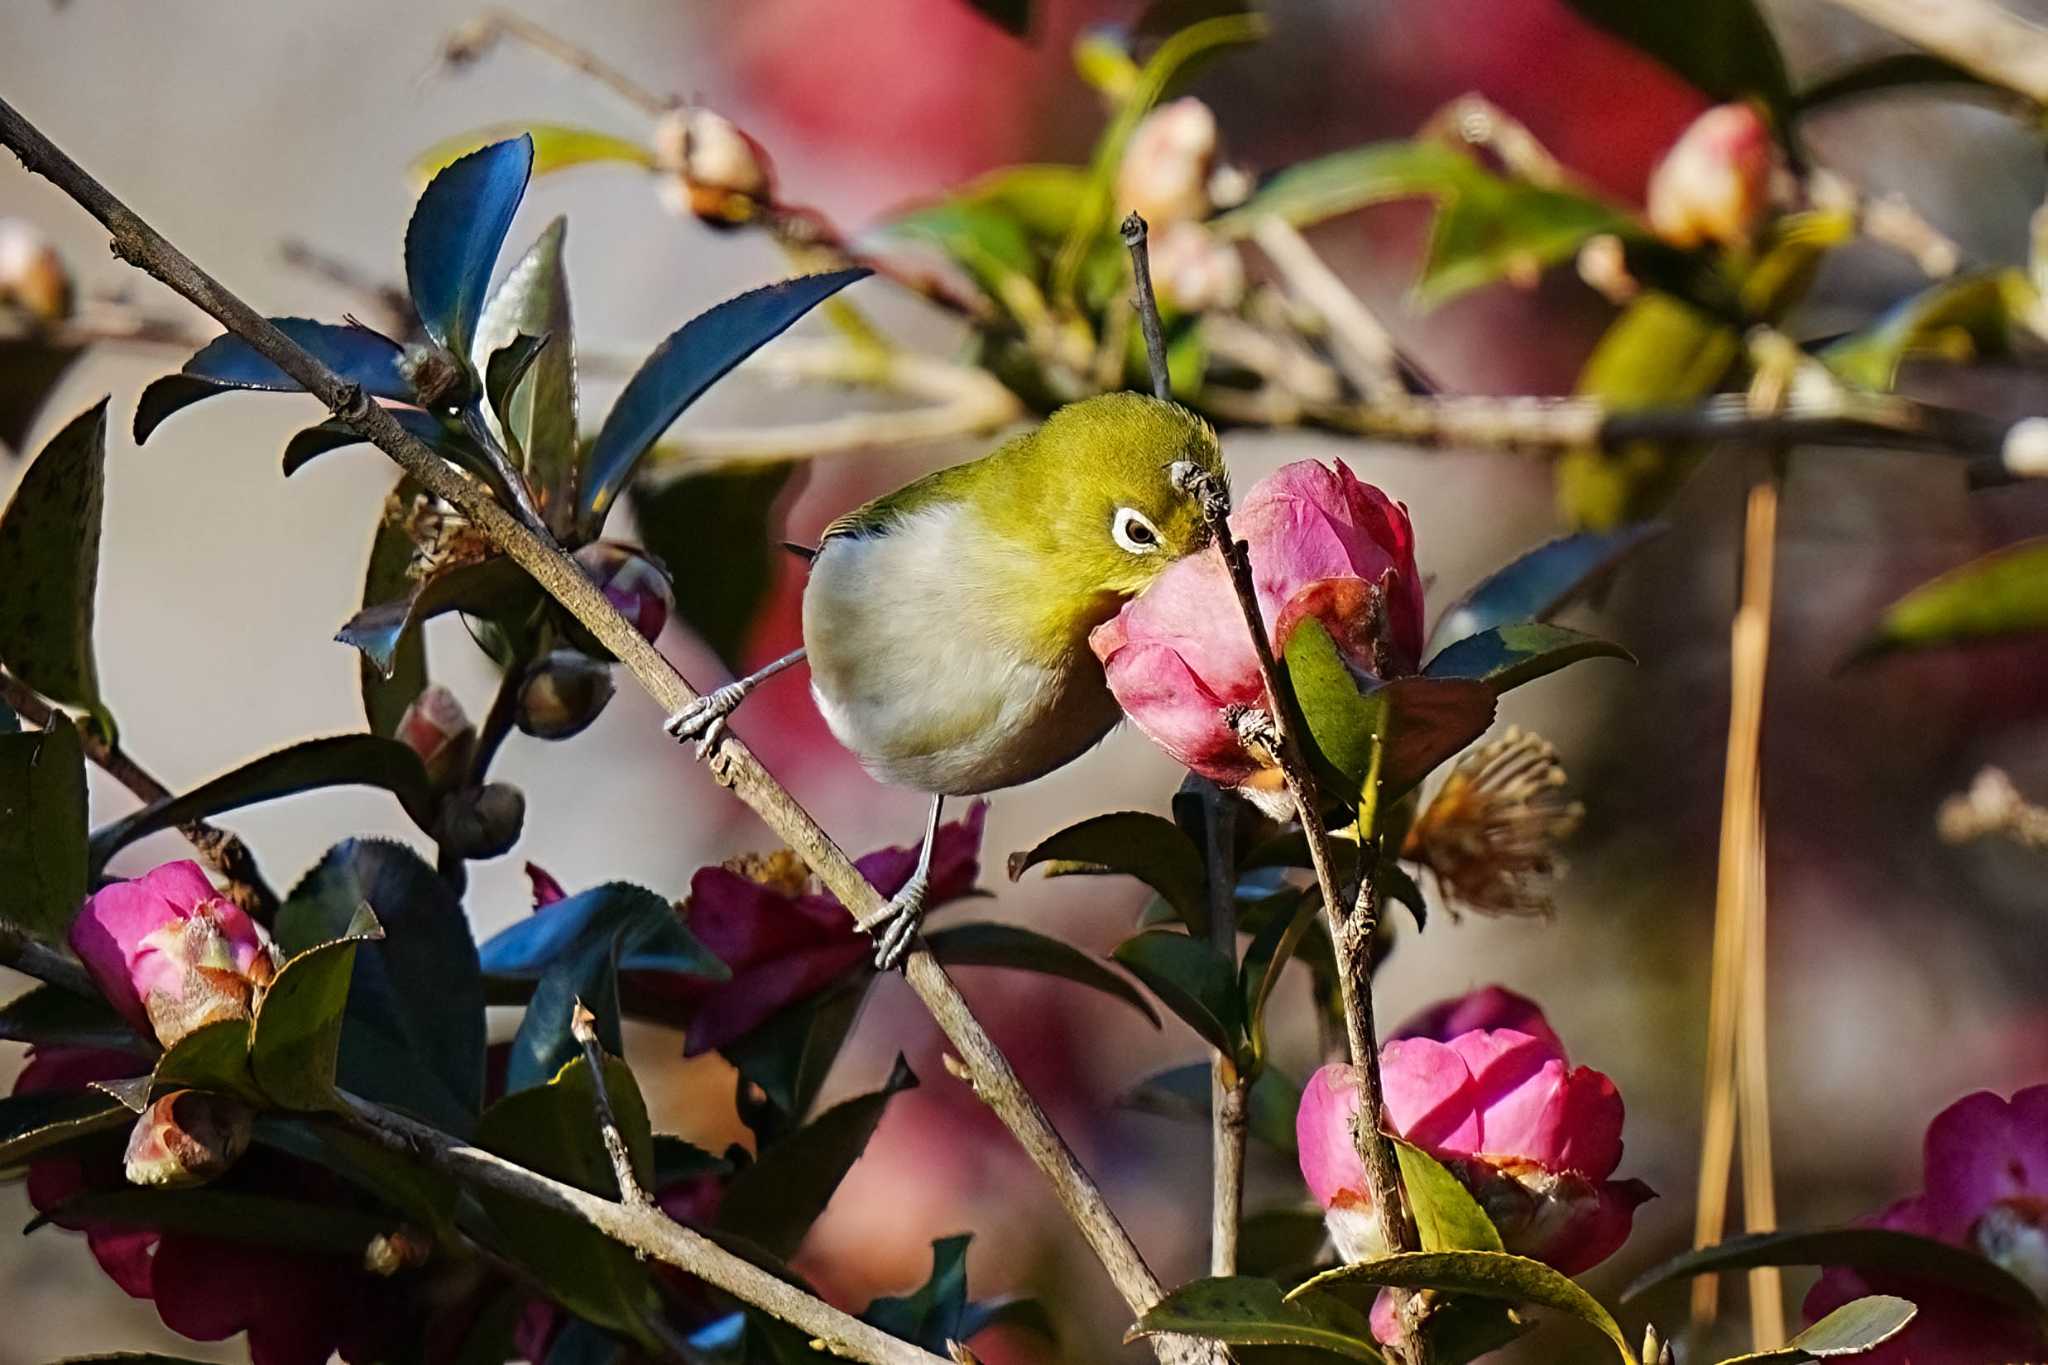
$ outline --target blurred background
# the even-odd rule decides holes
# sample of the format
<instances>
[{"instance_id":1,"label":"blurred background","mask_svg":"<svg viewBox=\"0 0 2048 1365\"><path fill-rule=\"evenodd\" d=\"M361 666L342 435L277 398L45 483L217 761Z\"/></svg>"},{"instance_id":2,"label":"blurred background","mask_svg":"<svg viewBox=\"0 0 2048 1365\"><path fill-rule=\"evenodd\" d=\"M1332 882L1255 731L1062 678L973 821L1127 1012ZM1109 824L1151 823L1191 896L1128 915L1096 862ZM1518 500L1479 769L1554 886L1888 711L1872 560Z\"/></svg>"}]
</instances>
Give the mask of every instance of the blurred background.
<instances>
[{"instance_id":1,"label":"blurred background","mask_svg":"<svg viewBox=\"0 0 2048 1365\"><path fill-rule=\"evenodd\" d=\"M2048 656L2016 646L1836 670L1882 605L1933 573L2048 525L2048 494L2024 487L1966 495L1959 467L1938 458L1839 450L1794 454L1785 493L1765 736L1772 1050L1780 1213L1786 1225L1847 1219L1917 1189L1924 1123L1957 1095L2048 1080L2048 954L2038 861L2007 846L1943 846L1933 812L1986 761L2048 793ZM500 120L550 120L647 137L647 118L596 83L517 46L450 70L444 41L478 10L465 0L159 6L14 0L0 8L0 92L191 255L266 313L336 317L359 297L286 258L297 241L378 281L397 281L411 159L440 138ZM1491 981L1538 998L1578 1061L1611 1074L1630 1107L1624 1168L1664 1193L1592 1284L1608 1291L1690 1238L1736 542L1747 456L1711 456L1671 508L1672 531L1642 554L1602 605L1598 629L1632 647L1642 667L1595 663L1514 693L1502 715L1554 740L1589 811L1552 921L1433 917L1426 935L1404 931L1380 982L1383 1021ZM136 450L125 431L139 388L183 359L175 348L103 346L70 371L24 444L28 451L105 392L115 396L98 652L129 750L175 789L304 736L359 728L355 656L330 636L358 605L364 551L393 474L367 446L282 479L276 452L315 412L302 396L208 404ZM1050 0L1027 44L951 0L566 0L513 7L660 89L721 110L770 150L785 194L853 231L894 206L1009 161L1084 159L1101 120L1068 55L1074 35L1125 6ZM1476 89L1525 122L1573 171L1626 202L1705 99L1549 0L1274 0L1272 38L1207 70L1193 87L1214 105L1233 158L1256 169L1414 129L1447 99ZM898 1103L807 1247L801 1265L845 1303L922 1281L933 1236L972 1230L974 1292L1051 1291L1074 1343L1114 1340L1123 1311L1029 1166L939 1060L935 1031L895 981L878 989L830 1092L872 1089L901 1050L926 1083ZM628 684L592 730L564 745L512 737L495 773L527 791L527 834L513 855L474 868L469 908L480 936L527 912L527 859L573 888L624 877L680 898L695 868L771 842L757 822L661 736L654 705ZM1111 1105L1130 1082L1201 1050L1183 1029L1146 1030L1119 1007L1060 984L967 971L962 984L1170 1284L1206 1265L1207 1135ZM536 182L512 239L565 212L580 348L633 357L706 305L788 272L773 244L668 213L641 174L599 165ZM1455 393L1565 392L1612 308L1563 269L1532 290L1491 287L1422 316L1405 306L1428 218L1405 203L1319 228L1314 239L1429 373ZM2033 140L1989 111L1915 96L1846 106L1807 125L1817 156L1874 191L1901 190L1974 260L2018 262L2046 178ZM1285 460L1337 456L1409 505L1438 606L1503 559L1559 531L1545 465L1508 454L1411 451L1300 433L1244 433L1225 444L1239 486ZM1085 813L1165 808L1179 770L1129 730L1077 765L993 802L982 863L992 911L1103 951L1127 934L1143 896L1119 881L1005 881L1003 858ZM52 1230L0 1241L0 1301L14 1306L0 1365L90 1351L170 1349L153 1311L101 1276L78 1237ZM914 839L923 798L875 786L833 745L794 677L735 726L851 851ZM230 816L281 887L350 833L420 839L387 796L343 790ZM82 289L211 330L167 292L113 260L84 214L8 159L0 168L0 215L27 219L60 245ZM715 1148L740 1137L722 1061L681 1062L678 1036L642 1029L628 1043L661 1128ZM810 466L778 508L789 540L923 469L979 454L983 443L837 456ZM1881 37L1816 0L1767 7L1796 72L1884 48ZM836 392L779 389L742 370L685 423L764 426L851 405ZM1856 320L1915 286L1905 262L1859 249L1830 264L1810 316ZM879 279L854 296L897 335L943 354L961 343L956 324ZM430 629L436 674L481 715L495 678L450 617ZM796 643L794 560L745 651L765 661ZM1301 1199L1290 1165L1258 1151L1248 1209ZM661 643L700 689L723 680L716 659L675 626ZM124 854L130 872L185 853L168 834ZM125 792L95 785L96 818L128 809ZM0 1222L31 1216L19 1187L3 1187ZM1305 1024L1289 1045L1299 1074L1313 1049ZM245 1359L237 1342L178 1352ZM0 1086L21 1061L0 1045ZM0 455L0 494L22 466Z\"/></svg>"}]
</instances>

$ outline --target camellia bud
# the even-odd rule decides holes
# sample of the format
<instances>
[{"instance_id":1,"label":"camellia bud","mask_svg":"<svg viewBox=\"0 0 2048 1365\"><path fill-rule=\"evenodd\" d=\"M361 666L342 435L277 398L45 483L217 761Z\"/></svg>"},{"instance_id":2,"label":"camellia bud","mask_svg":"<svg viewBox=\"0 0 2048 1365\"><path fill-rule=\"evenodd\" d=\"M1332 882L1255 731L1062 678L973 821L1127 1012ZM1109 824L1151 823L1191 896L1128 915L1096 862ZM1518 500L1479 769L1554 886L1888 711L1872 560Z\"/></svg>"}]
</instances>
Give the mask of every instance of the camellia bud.
<instances>
[{"instance_id":1,"label":"camellia bud","mask_svg":"<svg viewBox=\"0 0 2048 1365\"><path fill-rule=\"evenodd\" d=\"M1730 103L1708 109L1689 126L1651 174L1647 195L1647 217L1652 230L1668 243L1687 250L1710 242L1729 247L1747 247L1768 213L1775 152L1769 128L1756 108L1746 103Z\"/></svg>"},{"instance_id":2,"label":"camellia bud","mask_svg":"<svg viewBox=\"0 0 2048 1365\"><path fill-rule=\"evenodd\" d=\"M254 1115L248 1106L232 1098L183 1089L158 1098L140 1117L132 1130L124 1160L125 1177L136 1185L174 1187L207 1183L225 1173L248 1147Z\"/></svg>"},{"instance_id":3,"label":"camellia bud","mask_svg":"<svg viewBox=\"0 0 2048 1365\"><path fill-rule=\"evenodd\" d=\"M1172 222L1152 238L1151 270L1163 304L1190 313L1233 308L1242 298L1246 281L1240 254L1198 221L1186 220Z\"/></svg>"},{"instance_id":4,"label":"camellia bud","mask_svg":"<svg viewBox=\"0 0 2048 1365\"><path fill-rule=\"evenodd\" d=\"M433 1249L433 1240L427 1233L409 1226L401 1226L393 1231L373 1236L365 1246L363 1266L370 1274L386 1279L406 1269L416 1268L428 1261Z\"/></svg>"},{"instance_id":5,"label":"camellia bud","mask_svg":"<svg viewBox=\"0 0 2048 1365\"><path fill-rule=\"evenodd\" d=\"M54 323L68 317L72 308L73 290L71 278L55 248L42 233L26 222L16 219L0 219L0 305L18 308L39 322Z\"/></svg>"},{"instance_id":6,"label":"camellia bud","mask_svg":"<svg viewBox=\"0 0 2048 1365\"><path fill-rule=\"evenodd\" d=\"M430 782L438 790L446 790L462 778L474 750L477 734L459 702L448 689L435 683L422 691L400 718L395 737L419 754Z\"/></svg>"},{"instance_id":7,"label":"camellia bud","mask_svg":"<svg viewBox=\"0 0 2048 1365\"><path fill-rule=\"evenodd\" d=\"M588 727L604 709L615 691L610 665L573 649L556 650L532 666L520 688L514 723L522 732L537 738L555 740L570 738Z\"/></svg>"},{"instance_id":8,"label":"camellia bud","mask_svg":"<svg viewBox=\"0 0 2048 1365\"><path fill-rule=\"evenodd\" d=\"M443 799L435 832L438 842L449 852L467 860L484 860L500 856L512 848L522 831L525 809L523 793L515 786L505 783L491 783L450 793Z\"/></svg>"},{"instance_id":9,"label":"camellia bud","mask_svg":"<svg viewBox=\"0 0 2048 1365\"><path fill-rule=\"evenodd\" d=\"M708 108L691 107L671 111L656 124L653 137L656 164L666 175L660 188L664 201L675 213L688 213L714 226L734 226L753 220L770 193L771 176L765 151L734 123Z\"/></svg>"},{"instance_id":10,"label":"camellia bud","mask_svg":"<svg viewBox=\"0 0 2048 1365\"><path fill-rule=\"evenodd\" d=\"M1156 233L1171 223L1207 218L1211 205L1207 187L1218 141L1215 115L1205 103L1195 97L1185 97L1156 108L1142 120L1130 138L1116 181L1118 211L1140 213Z\"/></svg>"},{"instance_id":11,"label":"camellia bud","mask_svg":"<svg viewBox=\"0 0 2048 1365\"><path fill-rule=\"evenodd\" d=\"M674 598L669 573L659 560L641 550L611 541L596 541L576 551L573 557L614 606L632 622L641 635L652 643L660 635L673 608Z\"/></svg>"}]
</instances>

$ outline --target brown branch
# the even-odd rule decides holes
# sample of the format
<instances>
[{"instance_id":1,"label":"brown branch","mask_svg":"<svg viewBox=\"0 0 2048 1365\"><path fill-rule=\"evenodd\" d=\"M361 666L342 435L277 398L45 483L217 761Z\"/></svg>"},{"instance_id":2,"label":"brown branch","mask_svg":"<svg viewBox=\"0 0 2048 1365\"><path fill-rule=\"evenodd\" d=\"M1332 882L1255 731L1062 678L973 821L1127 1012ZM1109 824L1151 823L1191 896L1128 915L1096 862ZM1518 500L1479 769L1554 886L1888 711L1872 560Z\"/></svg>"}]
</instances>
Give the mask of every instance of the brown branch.
<instances>
[{"instance_id":1,"label":"brown branch","mask_svg":"<svg viewBox=\"0 0 2048 1365\"><path fill-rule=\"evenodd\" d=\"M550 58L597 81L645 114L657 117L683 104L682 99L652 91L591 51L512 11L493 8L457 29L444 43L443 58L451 66L467 65L477 60L502 37L509 37Z\"/></svg>"},{"instance_id":2,"label":"brown branch","mask_svg":"<svg viewBox=\"0 0 2048 1365\"><path fill-rule=\"evenodd\" d=\"M1212 1202L1210 1275L1219 1277L1236 1275L1241 1225L1247 1136L1249 1083L1229 1056L1219 1049L1212 1057ZM1236 890L1236 810L1233 797L1206 780L1200 781L1206 850L1211 942L1234 964L1237 958Z\"/></svg>"},{"instance_id":3,"label":"brown branch","mask_svg":"<svg viewBox=\"0 0 2048 1365\"><path fill-rule=\"evenodd\" d=\"M353 384L346 382L199 268L46 138L7 103L0 100L0 141L14 150L27 169L49 178L110 230L115 254L162 281L209 313L327 406L341 420L389 455L427 491L451 504L580 622L627 667L666 714L681 710L700 696L571 560L529 532L475 481L456 471ZM905 976L974 1077L974 1085L1052 1184L1055 1192L1134 1314L1146 1311L1163 1296L1160 1285L1097 1187L971 1011L942 967L920 943L905 964ZM883 900L840 848L740 740L728 734L710 760L712 775L754 809L857 920L874 918Z\"/></svg>"},{"instance_id":4,"label":"brown branch","mask_svg":"<svg viewBox=\"0 0 2048 1365\"><path fill-rule=\"evenodd\" d=\"M612 1168L621 1204L630 1209L654 1208L654 1202L640 1184L634 1170L630 1153L617 1121L605 1080L605 1055L595 1032L595 1018L579 999L572 1004L570 1027L572 1038L579 1043L591 1075L594 1103L602 1141Z\"/></svg>"},{"instance_id":5,"label":"brown branch","mask_svg":"<svg viewBox=\"0 0 2048 1365\"><path fill-rule=\"evenodd\" d=\"M1834 4L1991 82L2023 94L2037 105L2048 104L2048 30L1987 0L1831 0Z\"/></svg>"},{"instance_id":6,"label":"brown branch","mask_svg":"<svg viewBox=\"0 0 2048 1365\"><path fill-rule=\"evenodd\" d=\"M24 931L4 922L0 922L0 966L10 967L71 993L94 999L100 998L100 993L81 964L67 953L35 940ZM0 1033L0 1040L34 1042L33 1038L8 1039Z\"/></svg>"}]
</instances>

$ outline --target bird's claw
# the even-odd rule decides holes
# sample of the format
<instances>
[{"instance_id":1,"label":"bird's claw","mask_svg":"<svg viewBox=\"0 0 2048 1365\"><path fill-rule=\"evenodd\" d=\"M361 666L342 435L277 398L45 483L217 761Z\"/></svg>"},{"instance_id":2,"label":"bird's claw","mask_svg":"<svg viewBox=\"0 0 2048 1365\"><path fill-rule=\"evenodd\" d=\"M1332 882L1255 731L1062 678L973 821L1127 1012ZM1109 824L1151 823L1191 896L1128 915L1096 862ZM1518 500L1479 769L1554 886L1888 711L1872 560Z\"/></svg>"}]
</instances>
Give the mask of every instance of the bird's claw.
<instances>
[{"instance_id":1,"label":"bird's claw","mask_svg":"<svg viewBox=\"0 0 2048 1365\"><path fill-rule=\"evenodd\" d=\"M877 938L873 963L878 971L890 971L901 965L915 940L924 916L928 884L926 877L916 876L899 890L873 919L862 927Z\"/></svg>"},{"instance_id":2,"label":"bird's claw","mask_svg":"<svg viewBox=\"0 0 2048 1365\"><path fill-rule=\"evenodd\" d=\"M695 757L703 761L714 749L727 731L727 719L745 698L748 690L737 684L728 684L696 700L669 717L664 724L665 731L679 742L696 739Z\"/></svg>"}]
</instances>

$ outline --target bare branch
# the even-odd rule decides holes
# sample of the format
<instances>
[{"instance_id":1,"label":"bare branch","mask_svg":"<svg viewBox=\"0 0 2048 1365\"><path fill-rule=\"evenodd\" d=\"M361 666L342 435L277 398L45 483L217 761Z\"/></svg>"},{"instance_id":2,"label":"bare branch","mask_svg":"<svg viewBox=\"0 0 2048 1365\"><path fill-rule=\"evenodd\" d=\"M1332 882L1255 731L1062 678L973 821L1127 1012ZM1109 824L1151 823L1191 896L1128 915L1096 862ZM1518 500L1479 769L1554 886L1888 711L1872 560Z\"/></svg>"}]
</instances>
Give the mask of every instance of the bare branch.
<instances>
[{"instance_id":1,"label":"bare branch","mask_svg":"<svg viewBox=\"0 0 2048 1365\"><path fill-rule=\"evenodd\" d=\"M1160 314L1150 275L1147 222L1134 210L1122 221L1121 232L1132 265L1135 293L1134 303L1145 344L1155 397L1171 400L1172 388Z\"/></svg>"},{"instance_id":2,"label":"bare branch","mask_svg":"<svg viewBox=\"0 0 2048 1365\"><path fill-rule=\"evenodd\" d=\"M0 921L0 966L7 966L74 994L96 999L100 994L81 964L69 954L39 942L12 925ZM33 1042L30 1037L10 1041ZM0 1033L0 1040L6 1040L5 1033Z\"/></svg>"},{"instance_id":3,"label":"bare branch","mask_svg":"<svg viewBox=\"0 0 2048 1365\"><path fill-rule=\"evenodd\" d=\"M1247 1108L1249 1085L1229 1056L1219 1050L1212 1056L1212 1206L1210 1275L1221 1277L1236 1274L1242 1211L1248 1120ZM1211 942L1234 964L1237 958L1236 874L1236 799L1207 780L1190 779L1199 783L1204 820Z\"/></svg>"},{"instance_id":4,"label":"bare branch","mask_svg":"<svg viewBox=\"0 0 2048 1365\"><path fill-rule=\"evenodd\" d=\"M2023 94L2037 104L2048 104L2048 30L1985 0L1831 0L1837 6L1993 82Z\"/></svg>"},{"instance_id":5,"label":"bare branch","mask_svg":"<svg viewBox=\"0 0 2048 1365\"><path fill-rule=\"evenodd\" d=\"M591 51L563 37L544 26L508 10L493 8L457 29L444 43L443 58L451 66L465 66L481 58L501 37L509 37L550 58L597 81L642 112L657 117L682 104L681 100L649 89Z\"/></svg>"},{"instance_id":6,"label":"bare branch","mask_svg":"<svg viewBox=\"0 0 2048 1365\"><path fill-rule=\"evenodd\" d=\"M605 1079L605 1054L595 1032L595 1018L578 998L572 1005L570 1028L572 1038L579 1043L591 1075L594 1101L602 1141L611 1165L620 1196L619 1203L630 1209L654 1208L654 1202L640 1185L633 1167L631 1155L617 1122Z\"/></svg>"},{"instance_id":7,"label":"bare branch","mask_svg":"<svg viewBox=\"0 0 2048 1365\"><path fill-rule=\"evenodd\" d=\"M1400 401L1407 396L1399 374L1399 357L1390 335L1359 298L1336 275L1292 224L1275 215L1261 217L1253 227L1253 239L1280 271L1298 300L1320 315L1331 332L1345 374L1371 404Z\"/></svg>"}]
</instances>

